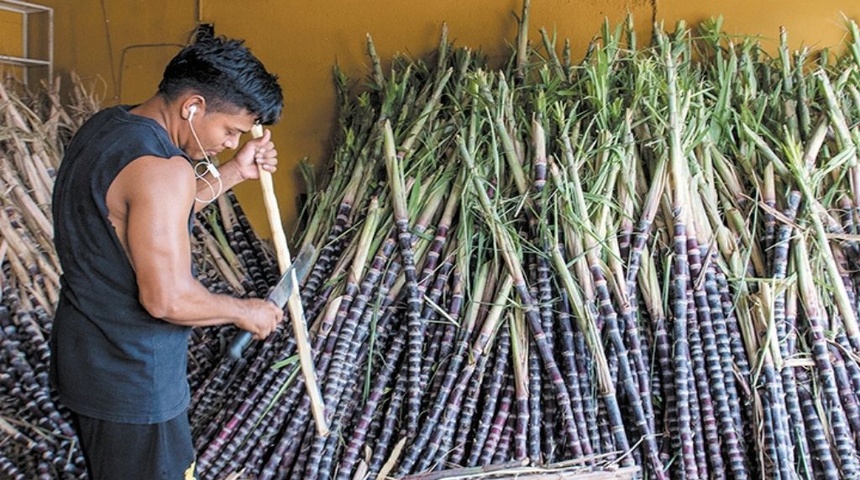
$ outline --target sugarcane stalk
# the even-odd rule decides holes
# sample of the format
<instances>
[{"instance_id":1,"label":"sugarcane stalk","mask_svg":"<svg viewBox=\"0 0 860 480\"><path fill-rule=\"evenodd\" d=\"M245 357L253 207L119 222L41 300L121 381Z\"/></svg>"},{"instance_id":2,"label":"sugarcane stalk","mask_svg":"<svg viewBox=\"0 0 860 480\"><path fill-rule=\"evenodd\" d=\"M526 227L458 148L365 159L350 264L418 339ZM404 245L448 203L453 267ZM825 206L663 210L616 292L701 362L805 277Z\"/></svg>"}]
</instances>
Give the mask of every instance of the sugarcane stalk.
<instances>
[{"instance_id":1,"label":"sugarcane stalk","mask_svg":"<svg viewBox=\"0 0 860 480\"><path fill-rule=\"evenodd\" d=\"M534 453L527 448L527 436L533 435L534 431L530 424L530 411L529 400L534 392L530 392L530 380L535 373L530 367L529 354L529 341L526 335L525 319L522 314L518 312L510 323L511 351L513 358L513 375L516 404L516 417L514 435L514 458L521 461L528 459L530 454ZM539 461L539 458L532 458L531 461Z\"/></svg>"},{"instance_id":2,"label":"sugarcane stalk","mask_svg":"<svg viewBox=\"0 0 860 480\"><path fill-rule=\"evenodd\" d=\"M821 317L822 313L819 297L815 287L812 282L813 275L809 260L806 255L806 239L802 236L798 236L794 258L798 271L798 283L806 312L806 317L810 327L809 333L815 360L823 386L825 396L829 404L833 433L833 439L838 457L840 472L849 477L854 475L857 470L857 462L852 452L854 448L851 435L846 431L847 423L839 395L824 335L824 330Z\"/></svg>"},{"instance_id":3,"label":"sugarcane stalk","mask_svg":"<svg viewBox=\"0 0 860 480\"><path fill-rule=\"evenodd\" d=\"M692 443L689 379L690 356L686 323L688 304L686 296L690 278L687 247L687 232L689 200L687 186L689 177L682 144L683 122L680 111L676 60L675 54L664 35L657 36L662 52L662 58L666 72L668 116L668 147L670 178L672 197L673 249L672 311L673 316L675 351L673 358L675 377L675 391L677 403L679 433L678 446L681 450L684 474L688 480L699 478Z\"/></svg>"},{"instance_id":4,"label":"sugarcane stalk","mask_svg":"<svg viewBox=\"0 0 860 480\"><path fill-rule=\"evenodd\" d=\"M642 406L651 395L640 395L640 391L649 392L649 385L643 381L639 386L631 363L637 364L635 358L639 343L634 341L635 350L628 350L622 339L617 323L617 315L611 301L606 278L596 256L597 243L595 239L602 237L584 216L587 212L584 195L581 189L581 183L576 166L571 164L567 170L571 177L569 182L562 182L557 169L553 169L553 178L560 189L566 184L571 186L570 190L572 198L569 203L578 211L578 220L580 228L586 232L583 237L585 245L585 256L600 299L600 311L608 326L607 334L619 359L620 379L629 402L632 404L637 427L642 435L645 443L646 452L649 456L649 467L659 477L662 473L662 465L658 458L656 442L651 429L653 422L645 412L649 410ZM563 141L566 154L571 157L569 141L566 137ZM625 309L624 314L629 315L629 309Z\"/></svg>"},{"instance_id":5,"label":"sugarcane stalk","mask_svg":"<svg viewBox=\"0 0 860 480\"><path fill-rule=\"evenodd\" d=\"M524 0L521 15L518 19L517 48L516 55L516 60L515 77L519 82L523 81L526 75L526 68L528 60L529 47L528 34L528 28L530 8L530 0Z\"/></svg>"},{"instance_id":6,"label":"sugarcane stalk","mask_svg":"<svg viewBox=\"0 0 860 480\"><path fill-rule=\"evenodd\" d=\"M11 163L5 158L0 157L0 173L3 181L0 186L7 195L11 194L11 197L23 213L25 213L24 217L34 235L38 238L40 232L47 240L48 246L53 239L54 231L49 216L42 210L34 199L28 193L23 183L17 176L13 174ZM46 206L48 202L43 200L38 203ZM35 193L39 189L31 190ZM45 246L45 241L40 243Z\"/></svg>"},{"instance_id":7,"label":"sugarcane stalk","mask_svg":"<svg viewBox=\"0 0 860 480\"><path fill-rule=\"evenodd\" d=\"M850 338L857 338L860 334L855 313L848 298L848 294L843 283L830 246L830 242L822 220L817 208L817 202L815 194L812 189L813 180L809 171L805 165L801 164L802 159L793 154L790 159L793 175L796 179L798 187L808 202L812 205L813 211L810 217L814 228L815 238L819 248L826 252L823 257L826 272L831 283L836 303L845 328Z\"/></svg>"},{"instance_id":8,"label":"sugarcane stalk","mask_svg":"<svg viewBox=\"0 0 860 480\"><path fill-rule=\"evenodd\" d=\"M428 447L425 451L432 459L436 449L441 451L443 444L443 439L452 433L452 425L458 413L456 407L466 400L462 399L467 392L469 385L474 378L483 374L483 370L488 358L490 349L492 348L510 296L513 282L509 276L505 276L499 284L496 293L486 314L479 331L477 331L466 357L464 367L460 372L454 389L449 397L447 408L442 413L441 424L444 428L437 428L428 442Z\"/></svg>"},{"instance_id":9,"label":"sugarcane stalk","mask_svg":"<svg viewBox=\"0 0 860 480\"><path fill-rule=\"evenodd\" d=\"M573 431L572 412L567 391L552 352L546 342L546 337L540 322L539 315L534 306L534 302L527 290L521 266L516 257L516 252L509 234L493 215L493 208L489 198L475 171L474 161L462 138L458 136L458 144L461 156L473 174L471 178L475 192L482 208L491 220L490 225L494 234L494 238L498 243L497 247L505 261L506 268L514 279L514 286L526 307L526 315L528 322L536 341L545 368L550 374L559 404L562 408L565 421L565 430L572 444L575 440L575 429Z\"/></svg>"},{"instance_id":10,"label":"sugarcane stalk","mask_svg":"<svg viewBox=\"0 0 860 480\"><path fill-rule=\"evenodd\" d=\"M233 265L228 264L228 259L218 253L223 252L215 238L197 222L196 227L198 235L203 241L204 245L209 253L212 257L213 261L223 277L230 285L238 295L244 295L246 292L240 281L236 275L236 269L238 265L238 261L234 261Z\"/></svg>"}]
</instances>

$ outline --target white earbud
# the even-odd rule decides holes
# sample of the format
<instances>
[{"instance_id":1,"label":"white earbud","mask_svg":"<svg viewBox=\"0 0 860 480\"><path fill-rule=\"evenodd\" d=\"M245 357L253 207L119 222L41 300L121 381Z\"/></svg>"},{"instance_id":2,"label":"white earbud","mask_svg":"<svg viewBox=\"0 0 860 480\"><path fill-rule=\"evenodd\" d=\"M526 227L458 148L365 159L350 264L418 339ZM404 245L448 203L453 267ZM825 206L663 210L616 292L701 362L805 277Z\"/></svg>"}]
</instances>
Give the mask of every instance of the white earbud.
<instances>
[{"instance_id":1,"label":"white earbud","mask_svg":"<svg viewBox=\"0 0 860 480\"><path fill-rule=\"evenodd\" d=\"M188 107L188 120L190 129L193 136L205 159L201 161L194 167L196 178L206 183L212 193L212 197L206 201L195 197L195 201L203 203L210 203L216 199L221 193L223 186L219 171L211 162L202 146L192 123L192 119L198 109L198 104L193 104ZM218 189L217 192L211 183L203 176L208 172L218 181ZM202 165L206 168L202 173L197 168Z\"/></svg>"}]
</instances>

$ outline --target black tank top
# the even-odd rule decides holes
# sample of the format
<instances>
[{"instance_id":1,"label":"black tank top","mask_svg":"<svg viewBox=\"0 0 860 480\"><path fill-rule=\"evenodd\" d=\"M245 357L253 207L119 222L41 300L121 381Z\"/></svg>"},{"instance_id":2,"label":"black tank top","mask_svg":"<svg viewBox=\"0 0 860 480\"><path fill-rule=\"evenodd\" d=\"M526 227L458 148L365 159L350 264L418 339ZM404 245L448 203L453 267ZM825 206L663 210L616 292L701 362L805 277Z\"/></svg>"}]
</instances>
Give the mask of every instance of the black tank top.
<instances>
[{"instance_id":1,"label":"black tank top","mask_svg":"<svg viewBox=\"0 0 860 480\"><path fill-rule=\"evenodd\" d=\"M84 124L70 143L57 174L52 203L56 246L62 269L61 296L51 334L52 379L63 404L82 415L116 422L148 424L169 420L186 410L190 398L186 370L189 329L150 316L140 303L135 274L119 239L110 223L105 199L109 187L120 171L132 161L146 155L167 158L186 155L171 142L165 130L154 120L129 113L129 106L118 106L101 111Z\"/></svg>"}]
</instances>

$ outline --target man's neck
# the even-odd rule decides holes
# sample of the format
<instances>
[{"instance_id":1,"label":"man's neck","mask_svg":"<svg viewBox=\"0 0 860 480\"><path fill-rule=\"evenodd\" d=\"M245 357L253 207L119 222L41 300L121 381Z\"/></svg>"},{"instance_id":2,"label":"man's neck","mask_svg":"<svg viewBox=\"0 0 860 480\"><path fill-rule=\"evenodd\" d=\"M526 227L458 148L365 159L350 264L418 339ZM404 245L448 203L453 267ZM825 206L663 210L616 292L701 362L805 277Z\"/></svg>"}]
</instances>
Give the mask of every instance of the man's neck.
<instances>
[{"instance_id":1,"label":"man's neck","mask_svg":"<svg viewBox=\"0 0 860 480\"><path fill-rule=\"evenodd\" d=\"M142 103L129 110L132 114L152 119L164 128L174 145L180 146L178 127L182 120L178 115L178 109L176 109L162 97L158 95L154 95Z\"/></svg>"}]
</instances>

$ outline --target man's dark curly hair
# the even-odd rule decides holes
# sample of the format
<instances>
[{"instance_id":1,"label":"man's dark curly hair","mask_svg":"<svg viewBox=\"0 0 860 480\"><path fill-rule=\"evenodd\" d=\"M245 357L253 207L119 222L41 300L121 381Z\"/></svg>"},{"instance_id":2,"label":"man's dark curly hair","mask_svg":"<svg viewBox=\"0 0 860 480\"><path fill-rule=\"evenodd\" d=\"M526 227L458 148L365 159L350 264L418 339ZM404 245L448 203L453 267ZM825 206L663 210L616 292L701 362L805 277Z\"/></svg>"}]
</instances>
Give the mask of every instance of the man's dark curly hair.
<instances>
[{"instance_id":1,"label":"man's dark curly hair","mask_svg":"<svg viewBox=\"0 0 860 480\"><path fill-rule=\"evenodd\" d=\"M225 111L237 107L244 109L257 117L260 124L269 125L279 121L283 106L283 94L276 75L269 73L258 59L243 45L244 41L222 37L204 37L181 50L167 65L157 91L169 101L190 90L203 96L212 111Z\"/></svg>"}]
</instances>

